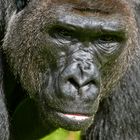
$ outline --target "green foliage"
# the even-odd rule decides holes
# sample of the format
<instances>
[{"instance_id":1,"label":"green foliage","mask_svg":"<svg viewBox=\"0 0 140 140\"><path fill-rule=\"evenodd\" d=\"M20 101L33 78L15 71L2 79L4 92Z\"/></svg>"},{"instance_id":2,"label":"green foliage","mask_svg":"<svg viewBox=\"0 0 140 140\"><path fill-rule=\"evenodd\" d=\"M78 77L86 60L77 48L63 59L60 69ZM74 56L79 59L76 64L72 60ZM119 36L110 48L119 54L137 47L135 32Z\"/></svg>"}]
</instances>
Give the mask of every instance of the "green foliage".
<instances>
[{"instance_id":1,"label":"green foliage","mask_svg":"<svg viewBox=\"0 0 140 140\"><path fill-rule=\"evenodd\" d=\"M75 132L67 131L63 129L57 129L57 130L44 138L40 139L41 140L80 140L80 132Z\"/></svg>"}]
</instances>

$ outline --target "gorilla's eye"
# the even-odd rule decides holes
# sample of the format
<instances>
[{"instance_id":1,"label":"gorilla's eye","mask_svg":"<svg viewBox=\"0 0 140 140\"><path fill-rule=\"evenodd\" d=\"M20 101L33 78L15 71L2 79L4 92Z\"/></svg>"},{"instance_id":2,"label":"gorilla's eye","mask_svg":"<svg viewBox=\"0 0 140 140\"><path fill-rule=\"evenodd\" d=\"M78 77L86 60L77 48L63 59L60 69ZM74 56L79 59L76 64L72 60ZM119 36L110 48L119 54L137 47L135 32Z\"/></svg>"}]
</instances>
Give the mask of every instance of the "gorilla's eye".
<instances>
[{"instance_id":1,"label":"gorilla's eye","mask_svg":"<svg viewBox=\"0 0 140 140\"><path fill-rule=\"evenodd\" d=\"M123 38L121 36L113 35L101 35L97 40L101 43L106 43L119 42L123 41Z\"/></svg>"},{"instance_id":2,"label":"gorilla's eye","mask_svg":"<svg viewBox=\"0 0 140 140\"><path fill-rule=\"evenodd\" d=\"M15 1L17 8L17 12L22 11L20 10L24 9L24 7L28 4L30 0L15 0Z\"/></svg>"},{"instance_id":3,"label":"gorilla's eye","mask_svg":"<svg viewBox=\"0 0 140 140\"><path fill-rule=\"evenodd\" d=\"M66 28L68 27L54 26L56 27L52 27L49 31L49 35L54 38L60 40L68 40L68 41L72 39L73 37L74 39L74 29L68 28L70 27Z\"/></svg>"},{"instance_id":4,"label":"gorilla's eye","mask_svg":"<svg viewBox=\"0 0 140 140\"><path fill-rule=\"evenodd\" d=\"M111 54L115 52L114 51L119 49L120 47L120 45L124 40L125 39L120 36L116 35L101 35L101 36L97 38L95 42L94 42L97 48L103 52L107 54Z\"/></svg>"}]
</instances>

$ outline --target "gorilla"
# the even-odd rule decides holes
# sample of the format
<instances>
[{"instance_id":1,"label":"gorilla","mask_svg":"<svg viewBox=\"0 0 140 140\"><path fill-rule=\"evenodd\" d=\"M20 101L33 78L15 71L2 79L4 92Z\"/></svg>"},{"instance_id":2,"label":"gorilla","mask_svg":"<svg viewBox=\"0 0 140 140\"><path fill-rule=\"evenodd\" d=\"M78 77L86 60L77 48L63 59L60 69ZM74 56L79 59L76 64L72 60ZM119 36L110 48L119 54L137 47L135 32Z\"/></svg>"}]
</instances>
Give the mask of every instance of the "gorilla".
<instances>
[{"instance_id":1,"label":"gorilla","mask_svg":"<svg viewBox=\"0 0 140 140\"><path fill-rule=\"evenodd\" d=\"M139 0L0 0L0 44L1 48L0 55L0 140L37 140L50 133L60 127L65 129L74 131L81 130L82 132L81 139L86 140L140 140L140 30L140 4Z\"/></svg>"}]
</instances>

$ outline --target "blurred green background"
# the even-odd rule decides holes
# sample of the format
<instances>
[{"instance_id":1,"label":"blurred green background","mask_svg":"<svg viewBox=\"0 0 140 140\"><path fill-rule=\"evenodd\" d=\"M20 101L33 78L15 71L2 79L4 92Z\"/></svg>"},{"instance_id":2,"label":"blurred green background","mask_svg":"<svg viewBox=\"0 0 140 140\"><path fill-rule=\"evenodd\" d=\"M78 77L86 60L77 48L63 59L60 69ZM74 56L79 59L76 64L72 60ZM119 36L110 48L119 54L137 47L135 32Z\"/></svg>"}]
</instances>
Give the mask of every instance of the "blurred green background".
<instances>
[{"instance_id":1,"label":"blurred green background","mask_svg":"<svg viewBox=\"0 0 140 140\"><path fill-rule=\"evenodd\" d=\"M68 131L65 130L60 128L61 129L58 129L49 135L39 140L80 140L80 132L76 132Z\"/></svg>"}]
</instances>

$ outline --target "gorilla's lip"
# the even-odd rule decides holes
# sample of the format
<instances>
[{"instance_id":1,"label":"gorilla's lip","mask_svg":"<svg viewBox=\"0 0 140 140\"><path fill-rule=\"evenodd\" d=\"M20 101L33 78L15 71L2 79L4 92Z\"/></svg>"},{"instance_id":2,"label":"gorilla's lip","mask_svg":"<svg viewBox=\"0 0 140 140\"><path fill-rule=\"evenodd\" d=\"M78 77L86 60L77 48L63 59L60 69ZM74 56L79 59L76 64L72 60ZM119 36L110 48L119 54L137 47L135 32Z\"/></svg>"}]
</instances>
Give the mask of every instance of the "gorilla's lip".
<instances>
[{"instance_id":1,"label":"gorilla's lip","mask_svg":"<svg viewBox=\"0 0 140 140\"><path fill-rule=\"evenodd\" d=\"M89 119L93 116L84 115L80 114L69 114L65 113L57 112L58 115L64 118L76 121L84 121Z\"/></svg>"},{"instance_id":2,"label":"gorilla's lip","mask_svg":"<svg viewBox=\"0 0 140 140\"><path fill-rule=\"evenodd\" d=\"M70 110L68 111L64 111L64 112L59 110L59 111L53 108L53 109L48 107L47 109L46 116L48 116L47 119L47 121L51 122L54 126L59 127L72 131L77 131L86 129L92 122L93 118L94 120L94 115L89 115L86 113L80 113L77 111L71 112Z\"/></svg>"},{"instance_id":3,"label":"gorilla's lip","mask_svg":"<svg viewBox=\"0 0 140 140\"><path fill-rule=\"evenodd\" d=\"M96 112L92 112L86 111L88 112L82 111L78 111L78 108L77 110L73 110L73 111L69 109L71 108L65 109L63 108L53 107L49 105L48 105L45 101L47 109L58 114L62 114L66 116L67 118L67 116L71 116L75 117L73 116L77 117L75 116L79 117L77 116L81 117L79 116L83 117L81 116L86 117L92 117L95 113ZM80 107L79 110L81 110Z\"/></svg>"},{"instance_id":4,"label":"gorilla's lip","mask_svg":"<svg viewBox=\"0 0 140 140\"><path fill-rule=\"evenodd\" d=\"M79 122L83 122L89 120L91 120L92 119L94 115L90 113L89 114L87 113L83 113L85 112L80 113L77 111L72 112L74 111L70 112L72 111L68 111L64 110L66 111L61 111L55 108L53 108L49 106L47 106L48 110L52 113L49 114L53 114L57 116L58 117L57 120L59 117L70 121Z\"/></svg>"}]
</instances>

